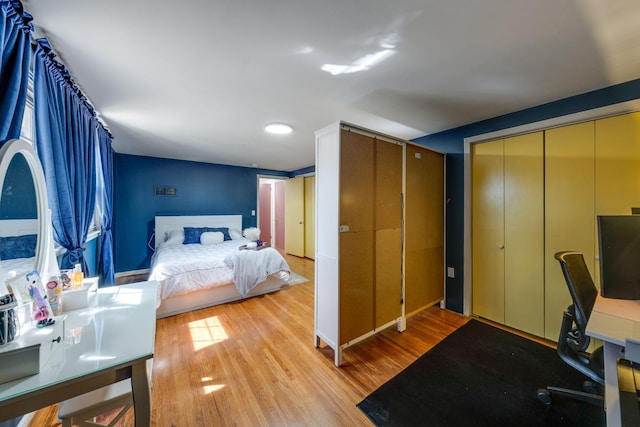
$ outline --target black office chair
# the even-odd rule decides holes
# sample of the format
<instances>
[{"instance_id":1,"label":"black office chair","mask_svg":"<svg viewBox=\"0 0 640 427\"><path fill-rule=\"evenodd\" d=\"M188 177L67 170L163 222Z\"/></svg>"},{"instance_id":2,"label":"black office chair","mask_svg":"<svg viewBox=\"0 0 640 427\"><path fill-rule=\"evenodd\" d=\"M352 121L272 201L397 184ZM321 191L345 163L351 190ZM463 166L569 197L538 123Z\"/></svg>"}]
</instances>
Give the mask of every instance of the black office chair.
<instances>
[{"instance_id":1,"label":"black office chair","mask_svg":"<svg viewBox=\"0 0 640 427\"><path fill-rule=\"evenodd\" d=\"M589 354L587 350L591 339L586 333L586 327L598 293L584 260L583 254L579 252L569 251L555 253L555 257L560 263L573 303L564 311L562 323L557 346L557 351L561 359L575 369L587 376L592 381L586 381L583 385L584 392L549 386L545 389L538 389L538 398L543 404L550 405L552 395L566 396L601 406L605 405L602 390L604 383L604 358L602 345Z\"/></svg>"}]
</instances>

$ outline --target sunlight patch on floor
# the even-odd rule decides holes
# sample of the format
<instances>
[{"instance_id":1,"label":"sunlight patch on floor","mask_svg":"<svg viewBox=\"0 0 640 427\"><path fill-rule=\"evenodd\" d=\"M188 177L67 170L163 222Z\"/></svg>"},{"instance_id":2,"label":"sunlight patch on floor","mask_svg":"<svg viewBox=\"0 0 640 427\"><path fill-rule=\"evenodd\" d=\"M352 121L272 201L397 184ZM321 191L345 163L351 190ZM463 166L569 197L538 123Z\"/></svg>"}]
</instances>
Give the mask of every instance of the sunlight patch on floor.
<instances>
[{"instance_id":1,"label":"sunlight patch on floor","mask_svg":"<svg viewBox=\"0 0 640 427\"><path fill-rule=\"evenodd\" d=\"M194 350L197 351L227 339L229 339L220 321L217 316L207 318L192 322L189 323L189 328L191 335Z\"/></svg>"},{"instance_id":2,"label":"sunlight patch on floor","mask_svg":"<svg viewBox=\"0 0 640 427\"><path fill-rule=\"evenodd\" d=\"M225 387L225 384L214 384L210 385L204 385L203 388L205 394L209 394L217 391ZM210 377L205 377L201 379L203 383L210 382L214 379Z\"/></svg>"}]
</instances>

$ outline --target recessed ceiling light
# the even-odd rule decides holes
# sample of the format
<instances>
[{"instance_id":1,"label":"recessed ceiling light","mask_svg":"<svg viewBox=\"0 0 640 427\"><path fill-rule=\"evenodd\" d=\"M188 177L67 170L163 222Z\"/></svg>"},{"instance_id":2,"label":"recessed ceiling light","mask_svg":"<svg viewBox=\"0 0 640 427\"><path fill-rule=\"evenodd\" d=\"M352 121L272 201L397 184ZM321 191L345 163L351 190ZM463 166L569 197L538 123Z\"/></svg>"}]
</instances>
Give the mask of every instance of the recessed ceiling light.
<instances>
[{"instance_id":1,"label":"recessed ceiling light","mask_svg":"<svg viewBox=\"0 0 640 427\"><path fill-rule=\"evenodd\" d=\"M275 134L287 134L292 132L292 127L288 124L279 122L277 123L270 123L266 124L264 128L266 132L272 133Z\"/></svg>"}]
</instances>

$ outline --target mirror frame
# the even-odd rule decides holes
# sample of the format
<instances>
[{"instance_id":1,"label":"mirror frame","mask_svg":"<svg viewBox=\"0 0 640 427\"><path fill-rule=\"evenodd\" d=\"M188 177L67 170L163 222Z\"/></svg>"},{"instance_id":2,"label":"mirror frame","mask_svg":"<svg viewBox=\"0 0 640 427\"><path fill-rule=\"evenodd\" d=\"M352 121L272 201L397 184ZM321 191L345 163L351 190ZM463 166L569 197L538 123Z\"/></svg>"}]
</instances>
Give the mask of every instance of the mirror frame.
<instances>
[{"instance_id":1,"label":"mirror frame","mask_svg":"<svg viewBox=\"0 0 640 427\"><path fill-rule=\"evenodd\" d=\"M35 151L29 142L21 139L13 139L5 143L0 149L0 201L2 197L2 191L5 179L10 163L16 155L22 154L26 161L30 169L34 185L38 216L37 220L38 226L38 234L35 255L35 263L34 268L38 270L42 279L46 280L50 271L50 264L49 255L51 248L51 226L45 178L42 166L38 157Z\"/></svg>"}]
</instances>

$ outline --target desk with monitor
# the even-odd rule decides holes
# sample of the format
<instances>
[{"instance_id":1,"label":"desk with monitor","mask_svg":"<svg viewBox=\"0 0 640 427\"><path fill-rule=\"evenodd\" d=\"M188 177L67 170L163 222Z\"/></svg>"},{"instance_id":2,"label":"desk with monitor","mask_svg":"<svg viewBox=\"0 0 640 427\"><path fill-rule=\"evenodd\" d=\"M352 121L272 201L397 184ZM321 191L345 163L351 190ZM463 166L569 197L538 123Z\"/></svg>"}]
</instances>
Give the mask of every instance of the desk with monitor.
<instances>
[{"instance_id":1,"label":"desk with monitor","mask_svg":"<svg viewBox=\"0 0 640 427\"><path fill-rule=\"evenodd\" d=\"M640 341L640 215L606 215L597 217L598 227L600 275L600 293L596 300L587 325L586 334L603 341L605 372L605 403L607 426L621 426L621 417L617 367L618 359L626 359L625 348L627 340Z\"/></svg>"},{"instance_id":2,"label":"desk with monitor","mask_svg":"<svg viewBox=\"0 0 640 427\"><path fill-rule=\"evenodd\" d=\"M621 426L621 418L617 370L617 362L619 358L625 358L624 351L627 339L640 340L640 301L606 298L599 295L593 308L587 327L587 334L603 341L604 348L605 378L605 399L607 427Z\"/></svg>"}]
</instances>

